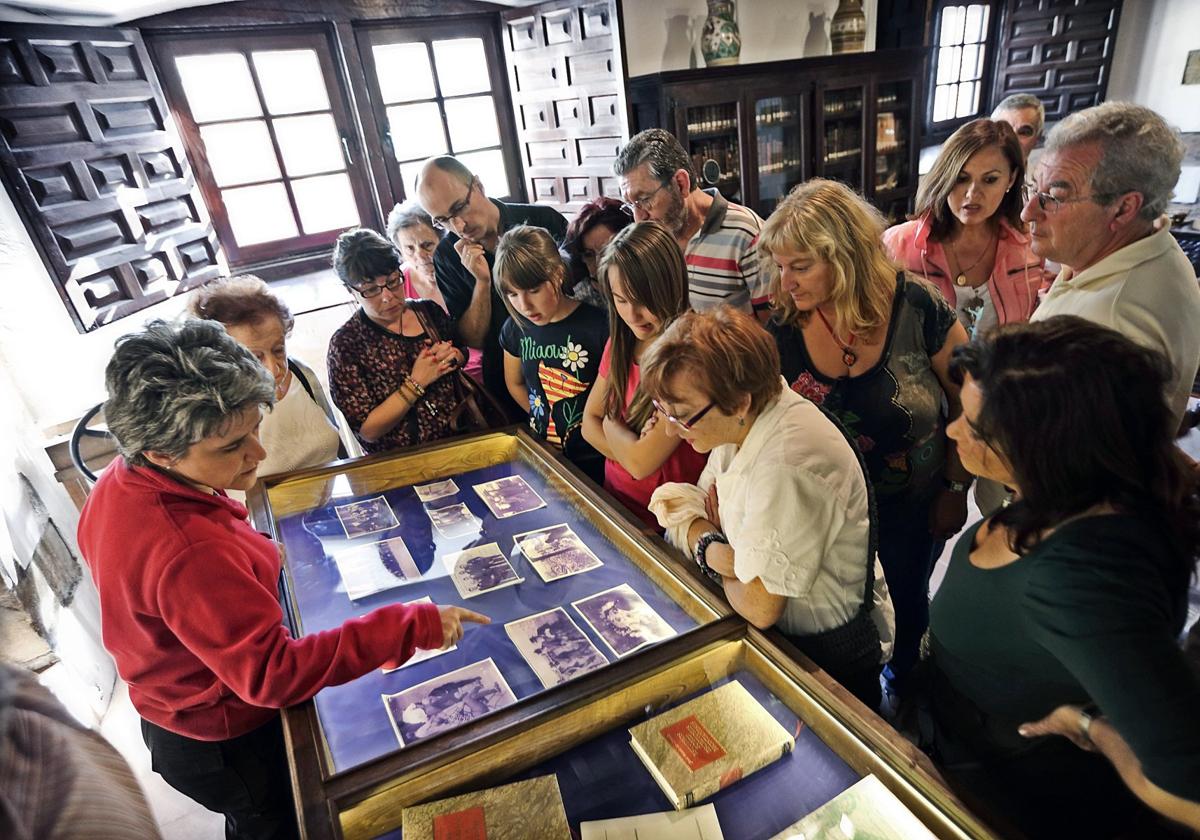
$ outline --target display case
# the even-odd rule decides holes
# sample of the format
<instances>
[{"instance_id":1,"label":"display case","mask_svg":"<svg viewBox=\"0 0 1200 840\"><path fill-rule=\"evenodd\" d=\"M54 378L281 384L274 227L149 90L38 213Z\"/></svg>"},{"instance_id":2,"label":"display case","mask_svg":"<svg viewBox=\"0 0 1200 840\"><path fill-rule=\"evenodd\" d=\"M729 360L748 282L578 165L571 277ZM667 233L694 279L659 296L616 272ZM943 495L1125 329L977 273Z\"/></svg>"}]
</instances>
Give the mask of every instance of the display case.
<instances>
[{"instance_id":1,"label":"display case","mask_svg":"<svg viewBox=\"0 0 1200 840\"><path fill-rule=\"evenodd\" d=\"M370 673L349 683L321 690L312 701L284 711L285 732L306 836L366 836L344 812L350 807L378 813L369 831L399 825L399 812L390 801L376 802L379 784L403 770L412 773L443 753L449 744L473 743L555 707L579 675L640 658L665 638L683 637L731 612L716 590L681 562L635 518L614 508L591 483L522 429L478 435L261 480L248 499L256 527L272 534L283 548L282 597L289 626L296 636L332 629L381 605L429 599L438 604L459 604L491 617L490 626L470 626L456 648L433 656L423 653L395 671Z\"/></svg>"},{"instance_id":2,"label":"display case","mask_svg":"<svg viewBox=\"0 0 1200 840\"><path fill-rule=\"evenodd\" d=\"M631 132L659 126L672 130L692 155L699 174L705 160L716 160L720 192L744 203L766 218L790 188L815 174L840 180L860 191L895 222L903 217L915 196L920 123L917 118L928 52L924 48L891 50L788 61L670 72L629 79L628 92Z\"/></svg>"}]
</instances>

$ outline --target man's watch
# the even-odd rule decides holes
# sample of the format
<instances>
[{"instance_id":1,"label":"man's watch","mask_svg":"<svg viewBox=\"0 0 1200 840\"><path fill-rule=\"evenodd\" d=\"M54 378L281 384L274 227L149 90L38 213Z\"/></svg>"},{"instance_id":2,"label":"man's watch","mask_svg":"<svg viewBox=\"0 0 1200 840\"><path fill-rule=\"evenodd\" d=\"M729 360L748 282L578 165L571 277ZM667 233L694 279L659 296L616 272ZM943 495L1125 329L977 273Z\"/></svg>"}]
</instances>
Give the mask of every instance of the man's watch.
<instances>
[{"instance_id":1,"label":"man's watch","mask_svg":"<svg viewBox=\"0 0 1200 840\"><path fill-rule=\"evenodd\" d=\"M953 493L966 493L970 486L970 481L959 481L946 478L948 479L944 479L944 485L946 489Z\"/></svg>"}]
</instances>

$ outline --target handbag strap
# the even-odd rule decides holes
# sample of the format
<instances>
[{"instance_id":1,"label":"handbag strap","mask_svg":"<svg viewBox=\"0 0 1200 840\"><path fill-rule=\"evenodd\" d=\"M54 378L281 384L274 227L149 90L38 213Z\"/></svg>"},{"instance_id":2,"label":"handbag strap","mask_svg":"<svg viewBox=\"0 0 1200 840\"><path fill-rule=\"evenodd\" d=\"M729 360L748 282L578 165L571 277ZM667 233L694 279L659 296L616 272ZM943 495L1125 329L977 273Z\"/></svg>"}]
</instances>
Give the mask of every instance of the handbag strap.
<instances>
[{"instance_id":1,"label":"handbag strap","mask_svg":"<svg viewBox=\"0 0 1200 840\"><path fill-rule=\"evenodd\" d=\"M875 576L875 563L878 546L878 534L879 522L876 496L865 459L851 432L837 416L823 405L817 405L821 412L842 434L855 456L863 475L867 493L869 529L868 537L867 570L861 611L869 611L873 606L873 588Z\"/></svg>"},{"instance_id":2,"label":"handbag strap","mask_svg":"<svg viewBox=\"0 0 1200 840\"><path fill-rule=\"evenodd\" d=\"M425 310L426 301L413 301L417 304L409 307L413 312L422 328L427 338L435 344L441 341L440 334Z\"/></svg>"}]
</instances>

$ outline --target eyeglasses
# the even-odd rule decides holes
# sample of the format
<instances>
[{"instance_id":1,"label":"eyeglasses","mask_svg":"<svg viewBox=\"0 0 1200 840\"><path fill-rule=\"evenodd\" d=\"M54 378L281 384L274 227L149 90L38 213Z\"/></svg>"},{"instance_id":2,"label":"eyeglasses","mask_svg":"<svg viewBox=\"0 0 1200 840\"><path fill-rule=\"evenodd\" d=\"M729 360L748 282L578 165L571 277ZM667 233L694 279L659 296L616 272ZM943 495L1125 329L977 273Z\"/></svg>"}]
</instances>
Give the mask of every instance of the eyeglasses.
<instances>
[{"instance_id":1,"label":"eyeglasses","mask_svg":"<svg viewBox=\"0 0 1200 840\"><path fill-rule=\"evenodd\" d=\"M449 230L449 226L451 221L461 216L468 208L476 183L475 179L473 179L465 197L452 205L448 210L446 215L442 216L433 217L432 221L435 227L442 230Z\"/></svg>"},{"instance_id":2,"label":"eyeglasses","mask_svg":"<svg viewBox=\"0 0 1200 840\"><path fill-rule=\"evenodd\" d=\"M1016 134L1021 137L1027 138L1035 136L1035 130L1033 126L1029 125L1022 125L1014 130Z\"/></svg>"},{"instance_id":3,"label":"eyeglasses","mask_svg":"<svg viewBox=\"0 0 1200 840\"><path fill-rule=\"evenodd\" d=\"M1039 208L1048 214L1055 214L1065 205L1088 201L1093 201L1103 205L1107 196L1103 194L1096 194L1066 199L1060 199L1047 192L1038 191L1033 183L1026 183L1025 187L1028 192L1029 198L1037 200Z\"/></svg>"},{"instance_id":4,"label":"eyeglasses","mask_svg":"<svg viewBox=\"0 0 1200 840\"><path fill-rule=\"evenodd\" d=\"M634 215L635 211L639 211L645 214L649 214L649 207L655 195L659 192L667 187L671 182L669 181L662 184L649 194L630 202L623 203L620 208L630 216Z\"/></svg>"},{"instance_id":5,"label":"eyeglasses","mask_svg":"<svg viewBox=\"0 0 1200 840\"><path fill-rule=\"evenodd\" d=\"M345 284L350 288L357 292L363 299L368 299L380 295L385 288L391 292L403 285L403 274L399 271L394 271L383 284L372 282L359 285L349 284Z\"/></svg>"},{"instance_id":6,"label":"eyeglasses","mask_svg":"<svg viewBox=\"0 0 1200 840\"><path fill-rule=\"evenodd\" d=\"M670 422L684 429L689 430L705 416L715 405L715 401L711 402L687 420L682 420L674 416L656 399L652 399L652 404L654 408Z\"/></svg>"}]
</instances>

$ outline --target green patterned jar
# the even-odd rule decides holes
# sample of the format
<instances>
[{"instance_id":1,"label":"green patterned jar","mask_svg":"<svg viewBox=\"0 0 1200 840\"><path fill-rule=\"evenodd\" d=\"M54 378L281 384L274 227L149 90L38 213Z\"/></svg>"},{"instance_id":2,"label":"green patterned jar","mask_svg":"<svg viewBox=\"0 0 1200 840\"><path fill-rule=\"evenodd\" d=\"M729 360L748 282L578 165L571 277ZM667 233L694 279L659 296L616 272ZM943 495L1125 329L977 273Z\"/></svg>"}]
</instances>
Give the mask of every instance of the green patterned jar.
<instances>
[{"instance_id":1,"label":"green patterned jar","mask_svg":"<svg viewBox=\"0 0 1200 840\"><path fill-rule=\"evenodd\" d=\"M867 26L862 0L841 0L831 22L831 42L833 54L860 52L864 51Z\"/></svg>"},{"instance_id":2,"label":"green patterned jar","mask_svg":"<svg viewBox=\"0 0 1200 840\"><path fill-rule=\"evenodd\" d=\"M708 15L705 22L701 39L701 49L707 67L738 64L741 46L741 38L734 16L734 0L708 0Z\"/></svg>"}]
</instances>

